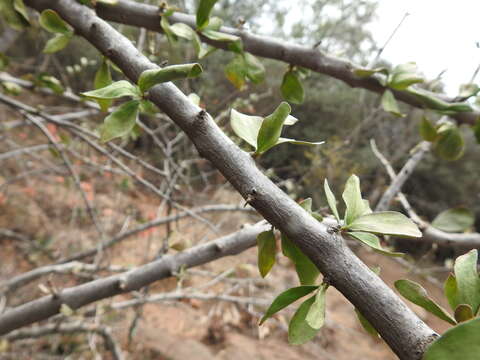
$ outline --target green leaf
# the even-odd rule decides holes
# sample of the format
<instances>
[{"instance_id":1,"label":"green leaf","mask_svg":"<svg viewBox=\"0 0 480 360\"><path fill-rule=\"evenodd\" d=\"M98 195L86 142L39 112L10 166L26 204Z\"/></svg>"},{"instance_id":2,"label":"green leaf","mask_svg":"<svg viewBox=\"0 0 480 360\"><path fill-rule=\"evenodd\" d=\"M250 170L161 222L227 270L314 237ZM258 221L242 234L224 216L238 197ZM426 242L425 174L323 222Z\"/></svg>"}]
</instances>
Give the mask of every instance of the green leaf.
<instances>
[{"instance_id":1,"label":"green leaf","mask_svg":"<svg viewBox=\"0 0 480 360\"><path fill-rule=\"evenodd\" d=\"M431 142L435 141L438 135L437 131L433 124L424 116L423 116L419 126L420 134L423 140Z\"/></svg>"},{"instance_id":2,"label":"green leaf","mask_svg":"<svg viewBox=\"0 0 480 360\"><path fill-rule=\"evenodd\" d=\"M451 310L455 310L460 303L459 297L458 294L458 289L456 279L454 275L450 273L444 284L444 293L449 303Z\"/></svg>"},{"instance_id":3,"label":"green leaf","mask_svg":"<svg viewBox=\"0 0 480 360\"><path fill-rule=\"evenodd\" d=\"M276 313L288 306L297 300L305 296L310 293L319 288L319 286L300 286L298 287L291 288L283 292L276 297L260 321L259 325L262 325L265 321Z\"/></svg>"},{"instance_id":4,"label":"green leaf","mask_svg":"<svg viewBox=\"0 0 480 360\"><path fill-rule=\"evenodd\" d=\"M354 310L356 314L359 321L363 328L366 332L374 337L378 338L379 336L378 332L376 330L366 318L361 314L359 310L355 308Z\"/></svg>"},{"instance_id":5,"label":"green leaf","mask_svg":"<svg viewBox=\"0 0 480 360\"><path fill-rule=\"evenodd\" d=\"M193 40L195 34L196 34L194 30L189 26L183 23L176 23L172 25L170 25L170 29L173 34L181 38L188 40Z\"/></svg>"},{"instance_id":6,"label":"green leaf","mask_svg":"<svg viewBox=\"0 0 480 360\"><path fill-rule=\"evenodd\" d=\"M333 214L339 223L340 223L340 219L336 204L336 200L335 196L331 190L329 186L328 181L326 178L324 181L324 189L326 196L328 204Z\"/></svg>"},{"instance_id":7,"label":"green leaf","mask_svg":"<svg viewBox=\"0 0 480 360\"><path fill-rule=\"evenodd\" d=\"M208 25L211 10L212 10L217 0L200 0L196 15L196 25L198 30L200 30Z\"/></svg>"},{"instance_id":8,"label":"green leaf","mask_svg":"<svg viewBox=\"0 0 480 360\"><path fill-rule=\"evenodd\" d=\"M478 254L476 248L457 258L454 265L454 271L457 285L458 299L461 304L469 304L472 308L473 312L476 314L479 308L480 302L480 281L477 269Z\"/></svg>"},{"instance_id":9,"label":"green leaf","mask_svg":"<svg viewBox=\"0 0 480 360\"><path fill-rule=\"evenodd\" d=\"M314 329L320 329L324 324L325 320L326 298L326 292L328 288L328 284L322 284L319 288L317 294L316 294L314 303L310 307L305 319L309 326Z\"/></svg>"},{"instance_id":10,"label":"green leaf","mask_svg":"<svg viewBox=\"0 0 480 360\"><path fill-rule=\"evenodd\" d=\"M397 280L394 284L398 292L408 300L417 305L423 308L434 315L443 320L453 325L456 325L456 321L452 318L448 312L439 305L432 300L428 295L426 290L422 286L415 282L408 280Z\"/></svg>"},{"instance_id":11,"label":"green leaf","mask_svg":"<svg viewBox=\"0 0 480 360\"><path fill-rule=\"evenodd\" d=\"M346 225L350 224L357 218L365 214L366 213L365 204L363 200L361 195L360 184L359 178L355 175L351 175L347 181L345 187L342 197L346 205L345 219L344 220Z\"/></svg>"},{"instance_id":12,"label":"green leaf","mask_svg":"<svg viewBox=\"0 0 480 360\"><path fill-rule=\"evenodd\" d=\"M40 25L47 31L53 33L58 33L66 35L73 35L73 31L71 30L69 26L58 14L58 13L51 9L47 9L42 12L40 16L39 21Z\"/></svg>"},{"instance_id":13,"label":"green leaf","mask_svg":"<svg viewBox=\"0 0 480 360\"><path fill-rule=\"evenodd\" d=\"M110 68L107 59L103 58L102 62L94 77L94 89L100 89L108 86L112 84L112 78ZM112 100L99 99L96 100L100 107L102 111L107 112L112 103Z\"/></svg>"},{"instance_id":14,"label":"green leaf","mask_svg":"<svg viewBox=\"0 0 480 360\"><path fill-rule=\"evenodd\" d=\"M312 305L315 301L316 296L312 296L304 302L302 303L293 316L289 324L288 333L288 339L290 344L295 345L300 345L305 343L312 339L316 334L318 330L311 327L306 320L306 316L307 316Z\"/></svg>"},{"instance_id":15,"label":"green leaf","mask_svg":"<svg viewBox=\"0 0 480 360\"><path fill-rule=\"evenodd\" d=\"M354 75L361 78L366 78L371 76L376 73L383 73L384 75L388 75L388 69L384 67L380 67L378 68L371 69L363 68L355 68L353 71Z\"/></svg>"},{"instance_id":16,"label":"green leaf","mask_svg":"<svg viewBox=\"0 0 480 360\"><path fill-rule=\"evenodd\" d=\"M18 31L22 31L28 24L27 20L17 10L15 6L15 2L11 0L2 0L0 3L0 14L8 25L12 28Z\"/></svg>"},{"instance_id":17,"label":"green leaf","mask_svg":"<svg viewBox=\"0 0 480 360\"><path fill-rule=\"evenodd\" d=\"M138 100L132 100L123 104L108 116L105 118L104 123L101 128L101 141L106 142L118 137L121 137L129 134L135 126L138 114L138 111L140 103Z\"/></svg>"},{"instance_id":18,"label":"green leaf","mask_svg":"<svg viewBox=\"0 0 480 360\"><path fill-rule=\"evenodd\" d=\"M140 102L140 106L139 111L142 113L149 115L153 115L159 112L158 109L154 103L148 100L141 100Z\"/></svg>"},{"instance_id":19,"label":"green leaf","mask_svg":"<svg viewBox=\"0 0 480 360\"><path fill-rule=\"evenodd\" d=\"M471 306L467 304L461 304L455 309L454 316L457 322L462 322L467 321L475 317L474 316Z\"/></svg>"},{"instance_id":20,"label":"green leaf","mask_svg":"<svg viewBox=\"0 0 480 360\"><path fill-rule=\"evenodd\" d=\"M67 46L71 38L71 35L60 34L56 34L56 35L48 40L43 50L43 53L54 53L61 50Z\"/></svg>"},{"instance_id":21,"label":"green leaf","mask_svg":"<svg viewBox=\"0 0 480 360\"><path fill-rule=\"evenodd\" d=\"M422 234L416 225L407 217L400 213L392 211L387 211L383 212L378 212L364 215L356 219L350 224L344 227L351 231L359 231L376 233L390 235L394 235L412 237L421 237Z\"/></svg>"},{"instance_id":22,"label":"green leaf","mask_svg":"<svg viewBox=\"0 0 480 360\"><path fill-rule=\"evenodd\" d=\"M240 37L233 35L216 31L214 30L204 29L201 34L206 37L212 40L221 42L225 42L230 43L230 44L237 53L243 49L242 41Z\"/></svg>"},{"instance_id":23,"label":"green leaf","mask_svg":"<svg viewBox=\"0 0 480 360\"><path fill-rule=\"evenodd\" d=\"M219 31L222 25L223 25L223 21L221 18L217 17L210 17L209 20L208 25L202 30L202 34L205 30L208 30Z\"/></svg>"},{"instance_id":24,"label":"green leaf","mask_svg":"<svg viewBox=\"0 0 480 360\"><path fill-rule=\"evenodd\" d=\"M243 56L237 55L225 66L224 71L227 78L236 88L240 90L244 89L246 82L246 65Z\"/></svg>"},{"instance_id":25,"label":"green leaf","mask_svg":"<svg viewBox=\"0 0 480 360\"><path fill-rule=\"evenodd\" d=\"M398 252L393 252L386 250L381 246L379 238L375 235L370 233L362 232L347 232L347 234L360 241L366 245L370 247L376 251L385 255L396 257L401 257L405 255L405 254Z\"/></svg>"},{"instance_id":26,"label":"green leaf","mask_svg":"<svg viewBox=\"0 0 480 360\"><path fill-rule=\"evenodd\" d=\"M125 80L120 80L100 89L94 90L87 92L81 93L83 96L94 99L113 99L120 98L126 96L137 98L141 97L137 87L133 85L129 82Z\"/></svg>"},{"instance_id":27,"label":"green leaf","mask_svg":"<svg viewBox=\"0 0 480 360\"><path fill-rule=\"evenodd\" d=\"M410 63L402 64L395 67L390 74L388 81L388 86L394 89L399 90L404 90L413 84L423 82L424 80L417 72L417 67L415 63L411 62Z\"/></svg>"},{"instance_id":28,"label":"green leaf","mask_svg":"<svg viewBox=\"0 0 480 360\"><path fill-rule=\"evenodd\" d=\"M0 82L0 83L4 89L7 94L10 94L15 96L19 95L22 91L23 90L21 86L13 82L5 81L4 82Z\"/></svg>"},{"instance_id":29,"label":"green leaf","mask_svg":"<svg viewBox=\"0 0 480 360\"><path fill-rule=\"evenodd\" d=\"M274 234L272 230L271 230L260 233L257 237L258 253L258 266L261 276L264 277L269 273L275 262L276 248L276 242Z\"/></svg>"},{"instance_id":30,"label":"green leaf","mask_svg":"<svg viewBox=\"0 0 480 360\"><path fill-rule=\"evenodd\" d=\"M477 359L480 352L480 317L472 320L462 323L448 330L438 339L430 345L424 355L423 360L470 360Z\"/></svg>"},{"instance_id":31,"label":"green leaf","mask_svg":"<svg viewBox=\"0 0 480 360\"><path fill-rule=\"evenodd\" d=\"M43 73L38 76L35 82L38 86L45 87L49 88L51 90L56 94L62 94L65 90L61 83L58 79L53 76Z\"/></svg>"},{"instance_id":32,"label":"green leaf","mask_svg":"<svg viewBox=\"0 0 480 360\"><path fill-rule=\"evenodd\" d=\"M281 239L282 251L283 255L287 257L294 263L299 280L301 285L313 285L318 277L320 273L317 267L285 234L281 234Z\"/></svg>"},{"instance_id":33,"label":"green leaf","mask_svg":"<svg viewBox=\"0 0 480 360\"><path fill-rule=\"evenodd\" d=\"M262 125L264 118L259 116L252 116L241 113L232 108L230 118L230 123L232 128L236 135L245 141L250 145L256 149L257 147L257 142L258 134ZM286 119L283 125L291 125L295 124L299 120L292 116L290 114ZM282 138L280 138L278 143L282 141Z\"/></svg>"},{"instance_id":34,"label":"green leaf","mask_svg":"<svg viewBox=\"0 0 480 360\"><path fill-rule=\"evenodd\" d=\"M436 154L442 158L448 161L452 161L457 160L463 155L465 149L465 145L463 137L457 126L451 126L446 129L442 131L439 130L439 137L435 145L434 149Z\"/></svg>"},{"instance_id":35,"label":"green leaf","mask_svg":"<svg viewBox=\"0 0 480 360\"><path fill-rule=\"evenodd\" d=\"M168 66L160 69L153 69L144 71L140 76L138 81L138 85L141 91L143 92L147 91L152 87L158 84L184 78L192 78L200 75L203 70L200 64L196 63L186 64Z\"/></svg>"},{"instance_id":36,"label":"green leaf","mask_svg":"<svg viewBox=\"0 0 480 360\"><path fill-rule=\"evenodd\" d=\"M286 102L282 102L275 110L272 114L268 116L263 120L262 125L258 133L257 144L257 148L256 153L261 154L277 144L280 137L283 126L283 124L287 118L290 113L291 109L290 105Z\"/></svg>"},{"instance_id":37,"label":"green leaf","mask_svg":"<svg viewBox=\"0 0 480 360\"><path fill-rule=\"evenodd\" d=\"M29 22L29 17L27 12L26 7L23 0L13 0L13 5L16 12L20 14L27 23Z\"/></svg>"},{"instance_id":38,"label":"green leaf","mask_svg":"<svg viewBox=\"0 0 480 360\"><path fill-rule=\"evenodd\" d=\"M390 113L395 116L400 117L405 117L405 115L400 112L397 102L393 94L390 90L386 89L384 92L381 99L381 103L384 110L385 111Z\"/></svg>"},{"instance_id":39,"label":"green leaf","mask_svg":"<svg viewBox=\"0 0 480 360\"><path fill-rule=\"evenodd\" d=\"M264 81L265 77L265 69L263 65L256 57L246 51L243 55L245 61L246 67L246 74L247 78L255 84L258 84Z\"/></svg>"},{"instance_id":40,"label":"green leaf","mask_svg":"<svg viewBox=\"0 0 480 360\"><path fill-rule=\"evenodd\" d=\"M474 225L475 219L473 212L466 208L459 207L446 210L442 212L433 220L432 225L433 226L438 229L446 232L450 232L454 233L463 232L469 229Z\"/></svg>"},{"instance_id":41,"label":"green leaf","mask_svg":"<svg viewBox=\"0 0 480 360\"><path fill-rule=\"evenodd\" d=\"M460 89L458 97L465 101L466 100L473 96L477 95L480 91L480 87L476 84L472 83L467 83L469 84L461 84Z\"/></svg>"},{"instance_id":42,"label":"green leaf","mask_svg":"<svg viewBox=\"0 0 480 360\"><path fill-rule=\"evenodd\" d=\"M168 16L171 16L164 13L161 16L160 21L160 25L168 40L170 44L174 44L177 41L175 33L172 30L170 24L168 20Z\"/></svg>"},{"instance_id":43,"label":"green leaf","mask_svg":"<svg viewBox=\"0 0 480 360\"><path fill-rule=\"evenodd\" d=\"M449 103L437 98L437 95L429 93L422 89L416 88L408 88L406 91L416 97L420 101L428 108L441 112L448 115L452 115L456 113L463 112L469 112L473 111L472 107L468 103L456 102Z\"/></svg>"},{"instance_id":44,"label":"green leaf","mask_svg":"<svg viewBox=\"0 0 480 360\"><path fill-rule=\"evenodd\" d=\"M281 92L284 99L289 102L296 104L300 104L304 102L304 90L301 82L296 72L291 70L285 73L282 81L281 88Z\"/></svg>"}]
</instances>

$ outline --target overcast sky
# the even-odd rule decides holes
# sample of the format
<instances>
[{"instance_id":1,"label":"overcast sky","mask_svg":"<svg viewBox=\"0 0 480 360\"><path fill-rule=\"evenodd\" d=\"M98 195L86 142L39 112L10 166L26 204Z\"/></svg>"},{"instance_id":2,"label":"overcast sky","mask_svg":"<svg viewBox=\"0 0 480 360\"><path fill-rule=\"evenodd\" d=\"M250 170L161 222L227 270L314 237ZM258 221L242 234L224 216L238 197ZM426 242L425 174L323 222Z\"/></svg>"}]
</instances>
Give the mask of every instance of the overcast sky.
<instances>
[{"instance_id":1,"label":"overcast sky","mask_svg":"<svg viewBox=\"0 0 480 360\"><path fill-rule=\"evenodd\" d=\"M377 19L370 28L379 46L383 44L407 11L409 14L396 34L383 53L382 57L393 64L415 61L422 72L429 78L434 78L443 70L447 70L443 77L447 93L451 95L456 95L460 84L468 82L480 61L480 50L476 46L476 42L480 40L480 29L479 25L480 9L480 0L379 0ZM480 83L480 74L476 79L476 83Z\"/></svg>"}]
</instances>

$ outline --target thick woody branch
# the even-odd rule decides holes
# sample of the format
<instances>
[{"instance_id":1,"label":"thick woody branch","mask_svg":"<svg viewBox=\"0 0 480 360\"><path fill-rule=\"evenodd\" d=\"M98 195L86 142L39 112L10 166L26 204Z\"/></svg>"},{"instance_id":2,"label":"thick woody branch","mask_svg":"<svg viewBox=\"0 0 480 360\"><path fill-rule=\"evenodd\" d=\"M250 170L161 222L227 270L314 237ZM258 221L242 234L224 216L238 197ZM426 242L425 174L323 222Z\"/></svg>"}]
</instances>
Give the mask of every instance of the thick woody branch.
<instances>
[{"instance_id":1,"label":"thick woody branch","mask_svg":"<svg viewBox=\"0 0 480 360\"><path fill-rule=\"evenodd\" d=\"M352 87L363 88L381 94L387 89L375 77L365 78L359 78L353 72L355 65L349 61L327 55L315 48L289 43L283 40L279 40L269 37L256 35L244 30L231 28L223 26L219 31L229 34L238 36L242 39L244 50L258 56L277 60L307 68L313 71L330 76L344 82ZM114 4L98 3L96 9L97 15L106 20L144 28L161 33L159 7L128 0L119 0ZM391 90L397 99L415 107L424 108L423 104L414 96L404 91ZM195 29L195 17L182 13L175 13L168 18L171 23L184 23ZM469 113L459 113L453 116L461 123L474 124L480 113L477 111ZM202 41L218 48L227 49L226 42L216 42L202 36ZM451 102L455 100L442 94L430 93L444 101Z\"/></svg>"},{"instance_id":2,"label":"thick woody branch","mask_svg":"<svg viewBox=\"0 0 480 360\"><path fill-rule=\"evenodd\" d=\"M182 267L189 268L210 262L219 258L237 254L256 244L256 236L261 232L269 229L269 225L263 222L252 226L248 226L237 232L208 243L196 246L174 255L167 255L158 260L124 273L111 276L59 291L57 294L43 297L7 311L0 315L0 335L5 334L13 330L32 323L46 319L53 315L58 314L63 303L74 310L96 301L123 293L139 289L155 281L169 277L178 272Z\"/></svg>"},{"instance_id":3,"label":"thick woody branch","mask_svg":"<svg viewBox=\"0 0 480 360\"><path fill-rule=\"evenodd\" d=\"M354 255L340 236L331 233L327 226L317 221L277 187L258 169L250 155L239 148L221 131L209 114L195 105L171 82L155 86L150 91L149 98L175 122L190 138L201 155L212 162L245 199L274 226L279 229L300 247L312 260L323 274L367 319L377 330L400 359L420 359L426 347L436 336L433 330L420 320L388 286ZM72 0L26 0L27 4L38 10L52 8L80 34L117 65L129 79L135 82L143 71L158 68L144 56L125 38L104 21L95 16L94 12ZM47 297L19 307L0 317L0 326L2 333L11 329L14 324L26 324L52 315L58 310L59 300ZM141 287L159 275L158 269L147 268L144 274L134 277L128 276L126 284L120 277L88 283L82 286L86 288L94 287L96 291L90 302L115 293ZM85 303L80 295L72 299L72 292L65 291L75 308ZM43 311L44 306L50 310Z\"/></svg>"}]
</instances>

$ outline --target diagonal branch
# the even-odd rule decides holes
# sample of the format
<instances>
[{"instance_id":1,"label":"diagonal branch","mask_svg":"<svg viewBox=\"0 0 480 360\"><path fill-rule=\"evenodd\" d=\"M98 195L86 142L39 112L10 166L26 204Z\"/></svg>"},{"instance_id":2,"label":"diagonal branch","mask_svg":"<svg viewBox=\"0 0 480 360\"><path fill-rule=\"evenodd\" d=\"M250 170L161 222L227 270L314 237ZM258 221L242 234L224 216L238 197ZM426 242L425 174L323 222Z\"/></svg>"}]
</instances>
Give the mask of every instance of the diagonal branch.
<instances>
[{"instance_id":1,"label":"diagonal branch","mask_svg":"<svg viewBox=\"0 0 480 360\"><path fill-rule=\"evenodd\" d=\"M328 280L331 285L335 287L365 316L400 359L419 360L427 346L436 336L435 332L413 313L397 295L350 250L341 236L331 233L326 225L317 221L270 181L256 166L251 156L236 146L219 128L208 113L196 106L173 83L164 83L151 88L149 98L175 122L188 135L200 154L212 163L250 204L272 224L286 235L308 255ZM38 10L52 8L75 29L76 33L86 39L119 67L129 79L135 82L143 71L158 68L139 52L125 37L114 30L109 24L97 17L93 11L72 0L26 0L27 4ZM4 333L16 327L46 318L56 313L64 296L76 308L86 303L84 296L73 296L74 291L65 290L61 299L46 297L18 307L0 316L0 332ZM142 273L127 273L126 278L118 277L104 279L81 285L80 289L94 291L88 298L89 302L117 293L139 288L154 280L161 274L168 274L168 268L158 269L153 263L145 267Z\"/></svg>"},{"instance_id":2,"label":"diagonal branch","mask_svg":"<svg viewBox=\"0 0 480 360\"><path fill-rule=\"evenodd\" d=\"M381 94L387 89L374 77L364 78L358 78L353 72L355 65L349 61L327 55L315 48L288 43L283 40L279 40L269 37L256 35L243 30L222 26L219 31L224 33L238 36L242 39L244 50L258 56L277 60L307 68L313 71L330 76L344 82L352 87L363 88ZM98 3L96 9L97 15L106 20L133 26L146 28L153 31L162 32L158 7L129 0L119 0L114 4ZM397 99L415 107L424 108L423 104L414 96L404 91L391 90ZM195 17L187 14L177 12L168 18L171 23L184 23L195 29ZM475 124L476 120L480 115L479 111L467 113L459 113L453 116L458 122L463 123ZM201 40L217 48L227 49L227 44L223 42L213 41L202 36ZM429 95L435 96L444 101L451 102L455 100L443 94L431 93Z\"/></svg>"}]
</instances>

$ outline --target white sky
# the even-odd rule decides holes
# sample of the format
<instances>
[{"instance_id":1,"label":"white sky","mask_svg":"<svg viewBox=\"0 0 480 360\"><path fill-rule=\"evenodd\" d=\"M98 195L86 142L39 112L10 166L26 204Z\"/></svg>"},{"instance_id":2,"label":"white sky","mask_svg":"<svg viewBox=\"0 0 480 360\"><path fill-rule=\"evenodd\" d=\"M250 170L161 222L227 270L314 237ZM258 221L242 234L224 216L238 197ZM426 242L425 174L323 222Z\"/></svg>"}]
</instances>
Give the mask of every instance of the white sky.
<instances>
[{"instance_id":1,"label":"white sky","mask_svg":"<svg viewBox=\"0 0 480 360\"><path fill-rule=\"evenodd\" d=\"M427 78L433 79L443 70L447 70L443 77L447 93L452 96L456 95L460 84L468 82L480 61L480 50L476 46L476 42L480 40L480 0L379 0L379 6L377 12L377 20L369 27L380 47L383 44L401 20L406 12L410 13L381 56L394 65L414 61ZM480 73L475 82L480 83Z\"/></svg>"}]
</instances>

